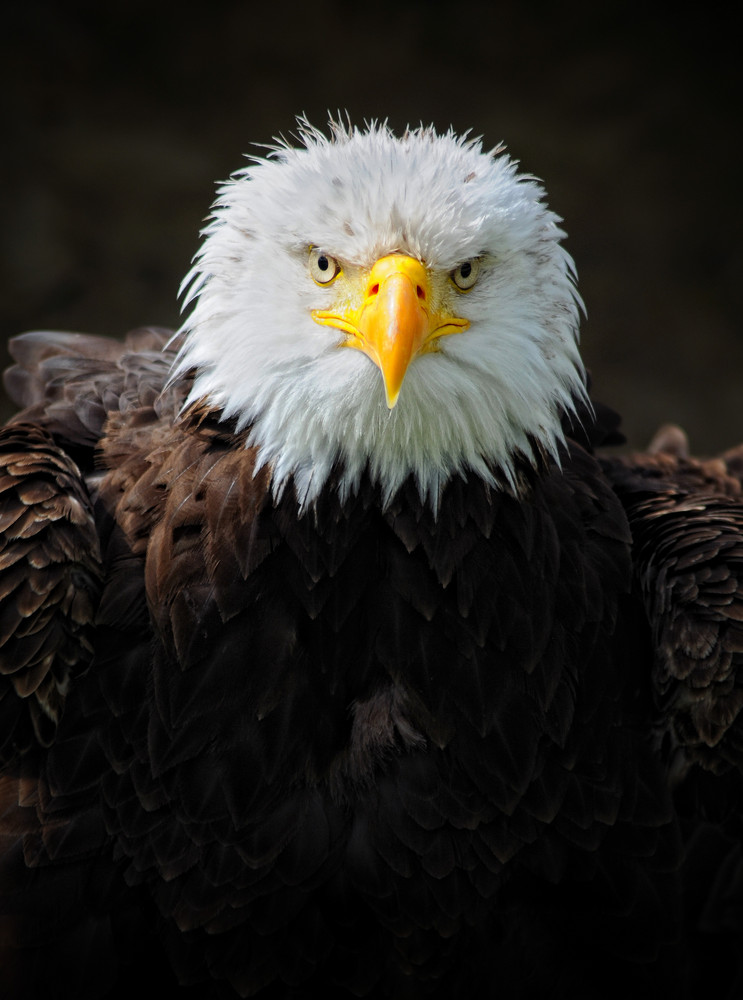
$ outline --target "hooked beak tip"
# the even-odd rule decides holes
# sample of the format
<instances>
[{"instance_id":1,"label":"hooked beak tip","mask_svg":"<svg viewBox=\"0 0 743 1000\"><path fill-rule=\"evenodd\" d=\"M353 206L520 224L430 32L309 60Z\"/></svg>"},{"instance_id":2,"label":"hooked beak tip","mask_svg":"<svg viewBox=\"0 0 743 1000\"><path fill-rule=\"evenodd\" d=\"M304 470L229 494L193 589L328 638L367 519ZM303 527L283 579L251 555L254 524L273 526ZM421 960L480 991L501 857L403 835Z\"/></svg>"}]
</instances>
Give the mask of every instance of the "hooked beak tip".
<instances>
[{"instance_id":1,"label":"hooked beak tip","mask_svg":"<svg viewBox=\"0 0 743 1000\"><path fill-rule=\"evenodd\" d=\"M390 394L385 387L385 394L387 407L390 412L394 409L397 403L399 396L399 390L393 394Z\"/></svg>"}]
</instances>

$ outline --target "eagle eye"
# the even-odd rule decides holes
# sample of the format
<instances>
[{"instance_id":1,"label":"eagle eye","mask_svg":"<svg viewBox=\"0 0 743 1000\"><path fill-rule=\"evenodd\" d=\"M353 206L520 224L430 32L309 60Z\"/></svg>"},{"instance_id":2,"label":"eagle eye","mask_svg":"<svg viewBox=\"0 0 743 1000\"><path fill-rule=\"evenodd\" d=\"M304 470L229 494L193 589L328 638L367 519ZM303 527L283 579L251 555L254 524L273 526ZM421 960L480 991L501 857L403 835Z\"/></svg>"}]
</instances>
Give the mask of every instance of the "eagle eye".
<instances>
[{"instance_id":1,"label":"eagle eye","mask_svg":"<svg viewBox=\"0 0 743 1000\"><path fill-rule=\"evenodd\" d=\"M455 268L451 273L451 278L456 287L461 291L467 291L473 287L477 280L480 269L480 262L478 258L473 258L462 263Z\"/></svg>"},{"instance_id":2,"label":"eagle eye","mask_svg":"<svg viewBox=\"0 0 743 1000\"><path fill-rule=\"evenodd\" d=\"M336 278L341 271L341 266L337 259L325 253L316 247L311 247L309 253L309 268L311 276L318 285L328 285Z\"/></svg>"}]
</instances>

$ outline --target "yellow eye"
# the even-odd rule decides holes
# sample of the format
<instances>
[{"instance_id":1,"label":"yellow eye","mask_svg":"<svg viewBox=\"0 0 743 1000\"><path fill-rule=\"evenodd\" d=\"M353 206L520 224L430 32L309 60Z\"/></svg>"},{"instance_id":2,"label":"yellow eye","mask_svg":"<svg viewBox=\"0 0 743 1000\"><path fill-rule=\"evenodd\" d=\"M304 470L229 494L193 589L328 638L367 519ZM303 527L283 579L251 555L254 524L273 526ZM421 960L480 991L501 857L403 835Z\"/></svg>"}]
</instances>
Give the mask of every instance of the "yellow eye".
<instances>
[{"instance_id":1,"label":"yellow eye","mask_svg":"<svg viewBox=\"0 0 743 1000\"><path fill-rule=\"evenodd\" d=\"M467 291L473 287L477 280L480 269L480 261L476 257L457 266L451 273L451 278L456 287L462 291Z\"/></svg>"},{"instance_id":2,"label":"yellow eye","mask_svg":"<svg viewBox=\"0 0 743 1000\"><path fill-rule=\"evenodd\" d=\"M341 271L341 266L337 259L325 253L316 247L311 247L309 254L309 268L311 276L316 283L320 285L327 285L333 281Z\"/></svg>"}]
</instances>

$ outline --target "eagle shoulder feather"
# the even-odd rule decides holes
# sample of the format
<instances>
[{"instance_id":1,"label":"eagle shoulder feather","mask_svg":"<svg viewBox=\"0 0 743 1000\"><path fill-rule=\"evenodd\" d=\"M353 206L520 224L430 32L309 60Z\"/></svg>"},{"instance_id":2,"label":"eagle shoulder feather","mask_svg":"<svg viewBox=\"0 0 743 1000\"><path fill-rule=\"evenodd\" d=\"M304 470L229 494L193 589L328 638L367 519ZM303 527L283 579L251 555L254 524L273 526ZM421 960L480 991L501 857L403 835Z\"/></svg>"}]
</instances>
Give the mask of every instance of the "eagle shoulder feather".
<instances>
[{"instance_id":1,"label":"eagle shoulder feather","mask_svg":"<svg viewBox=\"0 0 743 1000\"><path fill-rule=\"evenodd\" d=\"M689 456L683 434L665 428L646 454L604 458L602 465L627 512L633 539L634 576L652 632L654 659L652 676L660 724L678 751L674 758L674 780L680 780L695 762L716 772L743 766L743 513L743 489L735 471L735 453L715 459L701 460Z\"/></svg>"}]
</instances>

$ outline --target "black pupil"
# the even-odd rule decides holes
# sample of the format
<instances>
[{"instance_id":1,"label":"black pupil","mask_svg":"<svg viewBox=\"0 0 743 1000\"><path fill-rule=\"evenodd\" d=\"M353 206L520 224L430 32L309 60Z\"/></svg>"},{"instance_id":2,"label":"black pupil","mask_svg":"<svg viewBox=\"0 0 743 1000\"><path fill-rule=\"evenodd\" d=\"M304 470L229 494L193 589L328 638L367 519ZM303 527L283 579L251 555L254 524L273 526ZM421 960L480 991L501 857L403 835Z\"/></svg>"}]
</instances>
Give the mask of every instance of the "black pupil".
<instances>
[{"instance_id":1,"label":"black pupil","mask_svg":"<svg viewBox=\"0 0 743 1000\"><path fill-rule=\"evenodd\" d=\"M320 270L324 271L328 270L330 265L329 261L327 257L321 254L318 258L317 264Z\"/></svg>"},{"instance_id":2,"label":"black pupil","mask_svg":"<svg viewBox=\"0 0 743 1000\"><path fill-rule=\"evenodd\" d=\"M469 277L471 273L472 267L470 262L466 262L461 265L460 269L460 273L461 277L465 279Z\"/></svg>"}]
</instances>

